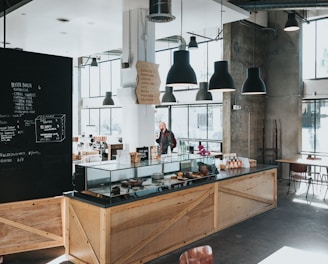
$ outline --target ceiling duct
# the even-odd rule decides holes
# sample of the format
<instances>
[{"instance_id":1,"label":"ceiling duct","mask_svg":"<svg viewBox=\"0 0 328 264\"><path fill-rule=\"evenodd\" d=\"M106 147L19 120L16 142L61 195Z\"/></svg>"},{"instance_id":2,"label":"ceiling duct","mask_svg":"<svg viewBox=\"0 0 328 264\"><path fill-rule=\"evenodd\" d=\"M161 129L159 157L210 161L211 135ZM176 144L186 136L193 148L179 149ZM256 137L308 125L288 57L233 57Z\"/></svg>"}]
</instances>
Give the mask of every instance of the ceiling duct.
<instances>
[{"instance_id":1,"label":"ceiling duct","mask_svg":"<svg viewBox=\"0 0 328 264\"><path fill-rule=\"evenodd\" d=\"M169 22L175 19L175 18L176 17L171 14L171 9L172 5L171 4L171 0L150 0L149 3L149 15L147 16L149 21L159 23Z\"/></svg>"}]
</instances>

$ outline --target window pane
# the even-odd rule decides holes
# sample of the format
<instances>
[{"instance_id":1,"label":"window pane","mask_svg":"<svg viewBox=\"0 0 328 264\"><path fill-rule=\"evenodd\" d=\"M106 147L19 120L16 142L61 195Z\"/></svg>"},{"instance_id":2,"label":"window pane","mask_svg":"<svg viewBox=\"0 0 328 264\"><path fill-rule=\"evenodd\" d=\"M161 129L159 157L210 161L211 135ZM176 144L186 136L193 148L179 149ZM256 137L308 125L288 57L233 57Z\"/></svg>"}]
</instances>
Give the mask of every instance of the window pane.
<instances>
[{"instance_id":1,"label":"window pane","mask_svg":"<svg viewBox=\"0 0 328 264\"><path fill-rule=\"evenodd\" d=\"M89 123L89 109L81 109L81 132L82 136L83 134L85 135L87 131L85 130L87 130L87 126Z\"/></svg>"},{"instance_id":2,"label":"window pane","mask_svg":"<svg viewBox=\"0 0 328 264\"><path fill-rule=\"evenodd\" d=\"M166 122L164 123L168 124L168 108L156 108L155 111L155 130L158 134L159 130L159 123L162 122Z\"/></svg>"},{"instance_id":3,"label":"window pane","mask_svg":"<svg viewBox=\"0 0 328 264\"><path fill-rule=\"evenodd\" d=\"M197 105L199 106L193 106L189 108L189 137L191 138L195 138L206 139L207 137L207 110L206 106L201 106Z\"/></svg>"},{"instance_id":4,"label":"window pane","mask_svg":"<svg viewBox=\"0 0 328 264\"><path fill-rule=\"evenodd\" d=\"M219 140L221 140L221 142L223 138L222 129L223 126L222 121L222 106L220 105L209 105L208 108L209 117L208 121L209 125L208 132L208 139Z\"/></svg>"},{"instance_id":5,"label":"window pane","mask_svg":"<svg viewBox=\"0 0 328 264\"><path fill-rule=\"evenodd\" d=\"M111 91L111 63L110 61L106 61L106 62L99 63L100 73L100 77L101 83L100 81L101 87L101 96L105 96L105 95L107 91Z\"/></svg>"},{"instance_id":6,"label":"window pane","mask_svg":"<svg viewBox=\"0 0 328 264\"><path fill-rule=\"evenodd\" d=\"M172 107L172 130L176 137L177 138L188 138L188 108L186 107Z\"/></svg>"},{"instance_id":7,"label":"window pane","mask_svg":"<svg viewBox=\"0 0 328 264\"><path fill-rule=\"evenodd\" d=\"M81 97L89 97L89 66L85 66L87 67L81 68Z\"/></svg>"},{"instance_id":8,"label":"window pane","mask_svg":"<svg viewBox=\"0 0 328 264\"><path fill-rule=\"evenodd\" d=\"M112 75L112 82L111 86L113 95L116 95L117 93L117 88L118 90L121 86L121 68L120 59L115 60L111 61L111 66L112 72L111 77Z\"/></svg>"},{"instance_id":9,"label":"window pane","mask_svg":"<svg viewBox=\"0 0 328 264\"><path fill-rule=\"evenodd\" d=\"M90 109L90 120L88 125L87 123L88 133L90 135L99 135L99 119L100 121L99 114L99 109Z\"/></svg>"},{"instance_id":10,"label":"window pane","mask_svg":"<svg viewBox=\"0 0 328 264\"><path fill-rule=\"evenodd\" d=\"M111 127L112 131L111 135L114 136L122 136L122 121L123 123L122 116L122 109L120 108L112 108L111 111L112 111L111 120Z\"/></svg>"},{"instance_id":11,"label":"window pane","mask_svg":"<svg viewBox=\"0 0 328 264\"><path fill-rule=\"evenodd\" d=\"M100 96L99 76L99 67L91 67L90 65L90 97Z\"/></svg>"},{"instance_id":12,"label":"window pane","mask_svg":"<svg viewBox=\"0 0 328 264\"><path fill-rule=\"evenodd\" d=\"M315 78L315 23L311 23L309 24L303 23L303 30L302 28L303 36L303 50L302 54L303 74L303 79L311 79Z\"/></svg>"},{"instance_id":13,"label":"window pane","mask_svg":"<svg viewBox=\"0 0 328 264\"><path fill-rule=\"evenodd\" d=\"M326 100L322 100L324 101L319 101L318 104L319 111L315 112L317 113L316 128L317 128L316 135L317 142L316 143L316 148L317 152L326 153L328 152L327 145L328 147L328 136L327 138L328 132L328 101Z\"/></svg>"},{"instance_id":14,"label":"window pane","mask_svg":"<svg viewBox=\"0 0 328 264\"><path fill-rule=\"evenodd\" d=\"M172 63L173 65L173 51L169 50L165 50L165 51L156 52L155 56L156 63L159 64L159 69L158 69L161 82L160 89L160 91L164 91L165 89L166 80L167 74L171 66Z\"/></svg>"},{"instance_id":15,"label":"window pane","mask_svg":"<svg viewBox=\"0 0 328 264\"><path fill-rule=\"evenodd\" d=\"M321 78L326 77L328 76L328 40L326 34L327 29L328 25L328 20L319 20L321 21L317 21L317 78Z\"/></svg>"},{"instance_id":16,"label":"window pane","mask_svg":"<svg viewBox=\"0 0 328 264\"><path fill-rule=\"evenodd\" d=\"M106 108L104 109L100 109L100 135L110 135L110 124L111 120L110 117L110 113L111 109L110 108Z\"/></svg>"}]
</instances>

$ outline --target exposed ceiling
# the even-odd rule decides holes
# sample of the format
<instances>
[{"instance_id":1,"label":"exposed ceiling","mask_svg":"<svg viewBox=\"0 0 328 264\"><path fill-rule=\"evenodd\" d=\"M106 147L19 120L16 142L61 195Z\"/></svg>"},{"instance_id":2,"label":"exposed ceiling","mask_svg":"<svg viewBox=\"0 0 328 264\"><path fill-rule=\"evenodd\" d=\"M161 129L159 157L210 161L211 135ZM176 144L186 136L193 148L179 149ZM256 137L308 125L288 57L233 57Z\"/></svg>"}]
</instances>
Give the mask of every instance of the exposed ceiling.
<instances>
[{"instance_id":1,"label":"exposed ceiling","mask_svg":"<svg viewBox=\"0 0 328 264\"><path fill-rule=\"evenodd\" d=\"M7 43L5 48L17 48L29 51L71 57L81 57L113 50L118 51L122 46L122 15L124 11L137 8L148 8L150 0L17 0L0 0L0 13L3 9L3 2L7 5L5 20L2 12L0 23L0 41L3 47L4 35ZM183 36L186 40L191 36L185 32L191 32L212 38L216 36L221 20L221 2L222 4L222 24L247 19L251 10L299 10L304 7L318 13L328 9L328 2L321 0L310 1L306 0L281 0L277 1L251 0L183 0L182 24L181 20L181 0L172 0L172 13L177 19L167 23L156 23L156 39L160 39L181 34L181 23L182 25Z\"/></svg>"}]
</instances>

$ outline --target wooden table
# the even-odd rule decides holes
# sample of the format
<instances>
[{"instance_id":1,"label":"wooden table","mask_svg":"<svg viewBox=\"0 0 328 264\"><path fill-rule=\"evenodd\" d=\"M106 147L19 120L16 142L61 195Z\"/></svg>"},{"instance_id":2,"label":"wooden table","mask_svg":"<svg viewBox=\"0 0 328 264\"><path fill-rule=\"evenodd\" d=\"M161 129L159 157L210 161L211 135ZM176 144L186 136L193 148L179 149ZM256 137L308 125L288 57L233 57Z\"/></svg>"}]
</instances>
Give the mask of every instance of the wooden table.
<instances>
[{"instance_id":1,"label":"wooden table","mask_svg":"<svg viewBox=\"0 0 328 264\"><path fill-rule=\"evenodd\" d=\"M326 168L326 171L324 176L321 172L316 173L321 177L315 177L310 180L309 184L322 184L327 185L327 191L328 189L328 159L323 157L308 158L307 156L295 156L297 157L282 159L276 160L277 162L284 163L288 163L289 165L289 186L291 182L291 175L290 164L299 164L316 167L325 168ZM327 192L326 190L325 197Z\"/></svg>"}]
</instances>

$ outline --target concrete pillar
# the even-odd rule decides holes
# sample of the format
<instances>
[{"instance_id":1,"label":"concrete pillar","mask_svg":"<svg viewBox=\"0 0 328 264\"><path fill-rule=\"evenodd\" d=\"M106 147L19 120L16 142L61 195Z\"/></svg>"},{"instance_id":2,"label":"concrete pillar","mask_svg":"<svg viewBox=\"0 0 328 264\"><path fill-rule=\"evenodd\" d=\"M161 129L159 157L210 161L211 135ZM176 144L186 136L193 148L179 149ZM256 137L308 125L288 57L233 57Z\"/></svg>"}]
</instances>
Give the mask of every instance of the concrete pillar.
<instances>
[{"instance_id":1,"label":"concrete pillar","mask_svg":"<svg viewBox=\"0 0 328 264\"><path fill-rule=\"evenodd\" d=\"M122 86L118 91L118 95L122 106L123 126L123 144L129 144L129 150L134 152L136 147L150 146L156 144L154 140L154 135L155 129L154 106L150 105L144 105L136 104L136 94L135 92L137 84L136 80L137 76L136 65L137 61L155 62L155 24L147 21L148 9L144 8L138 8L131 10L123 11L123 47L122 62L125 68L122 68L121 73L122 78L121 81Z\"/></svg>"}]
</instances>

